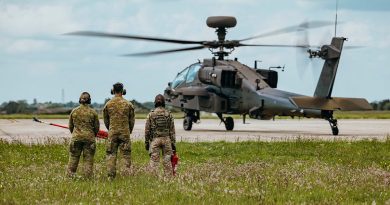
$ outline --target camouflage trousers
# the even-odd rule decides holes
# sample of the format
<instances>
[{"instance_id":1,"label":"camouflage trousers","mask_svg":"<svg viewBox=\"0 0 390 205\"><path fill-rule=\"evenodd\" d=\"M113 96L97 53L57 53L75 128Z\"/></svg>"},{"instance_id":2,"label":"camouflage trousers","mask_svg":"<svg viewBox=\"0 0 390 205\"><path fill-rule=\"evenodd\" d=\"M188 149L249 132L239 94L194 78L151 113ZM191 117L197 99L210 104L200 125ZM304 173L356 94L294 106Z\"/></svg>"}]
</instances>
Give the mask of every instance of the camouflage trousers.
<instances>
[{"instance_id":1,"label":"camouflage trousers","mask_svg":"<svg viewBox=\"0 0 390 205\"><path fill-rule=\"evenodd\" d=\"M160 153L162 152L163 163L164 171L165 176L171 176L173 172L172 171L171 157L173 153L171 145L171 141L169 137L157 137L159 138L154 138L151 143L149 150L150 156L150 162L149 166L152 173L157 174L160 162Z\"/></svg>"},{"instance_id":2,"label":"camouflage trousers","mask_svg":"<svg viewBox=\"0 0 390 205\"><path fill-rule=\"evenodd\" d=\"M93 140L84 140L72 139L70 144L69 147L69 156L70 154L67 170L67 175L70 177L74 176L77 170L81 154L83 154L84 166L84 170L85 176L89 178L93 176L93 168L94 158L96 147L95 141Z\"/></svg>"},{"instance_id":3,"label":"camouflage trousers","mask_svg":"<svg viewBox=\"0 0 390 205\"><path fill-rule=\"evenodd\" d=\"M131 167L131 145L130 136L110 136L107 141L106 148L106 158L108 177L113 178L115 178L116 174L116 170L117 154L119 148L122 156L122 160L125 167L125 171L126 173L130 173Z\"/></svg>"}]
</instances>

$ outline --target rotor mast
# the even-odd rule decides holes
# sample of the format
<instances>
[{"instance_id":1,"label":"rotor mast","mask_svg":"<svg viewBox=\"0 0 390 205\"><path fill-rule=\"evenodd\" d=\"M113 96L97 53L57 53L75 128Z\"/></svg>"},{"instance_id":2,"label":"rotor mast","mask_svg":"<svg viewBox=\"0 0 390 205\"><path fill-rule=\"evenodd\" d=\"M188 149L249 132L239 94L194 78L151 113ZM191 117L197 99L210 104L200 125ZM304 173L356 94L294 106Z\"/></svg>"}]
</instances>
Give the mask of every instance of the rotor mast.
<instances>
[{"instance_id":1,"label":"rotor mast","mask_svg":"<svg viewBox=\"0 0 390 205\"><path fill-rule=\"evenodd\" d=\"M226 43L225 39L227 32L227 28L235 27L237 23L236 18L231 16L211 16L213 17L208 17L206 22L209 27L217 29L216 30L216 31L218 38L218 46L219 50L217 52L213 52L213 53L216 57L217 55L219 60L223 60L225 56L229 56L229 52L227 52L223 49L226 47Z\"/></svg>"}]
</instances>

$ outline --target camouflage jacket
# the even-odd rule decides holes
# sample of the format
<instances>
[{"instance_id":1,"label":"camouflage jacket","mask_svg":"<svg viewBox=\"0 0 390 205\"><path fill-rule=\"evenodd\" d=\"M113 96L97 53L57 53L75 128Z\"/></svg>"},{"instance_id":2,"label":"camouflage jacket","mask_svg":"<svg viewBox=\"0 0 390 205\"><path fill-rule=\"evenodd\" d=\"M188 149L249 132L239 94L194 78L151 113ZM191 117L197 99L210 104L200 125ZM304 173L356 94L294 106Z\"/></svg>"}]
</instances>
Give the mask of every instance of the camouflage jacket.
<instances>
[{"instance_id":1,"label":"camouflage jacket","mask_svg":"<svg viewBox=\"0 0 390 205\"><path fill-rule=\"evenodd\" d=\"M73 138L78 139L88 139L95 140L95 137L99 130L100 125L99 122L98 116L95 110L94 110L90 107L87 105L81 105L74 109L73 109L70 115L69 120L69 128Z\"/></svg>"},{"instance_id":2,"label":"camouflage jacket","mask_svg":"<svg viewBox=\"0 0 390 205\"><path fill-rule=\"evenodd\" d=\"M109 136L116 135L129 136L133 129L135 120L134 117L134 109L132 103L122 97L116 96L108 101L105 106L103 110L104 123L106 127L109 131Z\"/></svg>"},{"instance_id":3,"label":"camouflage jacket","mask_svg":"<svg viewBox=\"0 0 390 205\"><path fill-rule=\"evenodd\" d=\"M145 143L149 143L153 138L160 137L169 137L172 143L176 142L175 134L174 119L172 115L169 111L162 107L158 107L154 110L153 110L148 114L145 126Z\"/></svg>"}]
</instances>

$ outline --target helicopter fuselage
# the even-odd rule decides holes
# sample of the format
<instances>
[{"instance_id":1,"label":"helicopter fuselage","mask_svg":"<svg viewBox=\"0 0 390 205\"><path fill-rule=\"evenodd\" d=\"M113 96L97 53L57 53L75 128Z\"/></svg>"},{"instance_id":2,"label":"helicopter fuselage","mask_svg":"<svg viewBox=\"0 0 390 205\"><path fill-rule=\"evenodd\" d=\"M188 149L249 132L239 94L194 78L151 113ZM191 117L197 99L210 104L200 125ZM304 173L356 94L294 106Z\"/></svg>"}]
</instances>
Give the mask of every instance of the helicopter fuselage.
<instances>
[{"instance_id":1,"label":"helicopter fuselage","mask_svg":"<svg viewBox=\"0 0 390 205\"><path fill-rule=\"evenodd\" d=\"M202 111L220 114L233 114L248 115L252 118L265 120L273 118L275 115L284 116L321 117L321 110L309 109L301 109L289 98L303 95L292 93L276 89L277 83L277 72L272 70L255 69L234 60L224 60L206 59L201 63L196 63L191 65L178 74L172 83L171 82L165 91L167 103L172 106L180 108L184 111Z\"/></svg>"}]
</instances>

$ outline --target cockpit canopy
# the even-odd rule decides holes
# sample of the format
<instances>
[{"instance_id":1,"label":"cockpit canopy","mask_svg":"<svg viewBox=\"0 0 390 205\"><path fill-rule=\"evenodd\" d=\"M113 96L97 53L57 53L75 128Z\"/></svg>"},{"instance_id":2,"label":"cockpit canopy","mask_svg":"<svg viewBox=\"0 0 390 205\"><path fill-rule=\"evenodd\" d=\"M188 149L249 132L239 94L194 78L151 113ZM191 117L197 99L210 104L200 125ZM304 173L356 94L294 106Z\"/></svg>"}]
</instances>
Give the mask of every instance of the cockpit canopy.
<instances>
[{"instance_id":1,"label":"cockpit canopy","mask_svg":"<svg viewBox=\"0 0 390 205\"><path fill-rule=\"evenodd\" d=\"M171 87L174 88L175 88L184 83L187 84L192 83L195 79L200 68L201 68L201 64L200 63L196 63L186 68L178 74L172 82Z\"/></svg>"}]
</instances>

